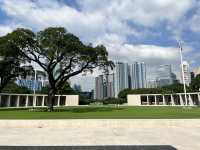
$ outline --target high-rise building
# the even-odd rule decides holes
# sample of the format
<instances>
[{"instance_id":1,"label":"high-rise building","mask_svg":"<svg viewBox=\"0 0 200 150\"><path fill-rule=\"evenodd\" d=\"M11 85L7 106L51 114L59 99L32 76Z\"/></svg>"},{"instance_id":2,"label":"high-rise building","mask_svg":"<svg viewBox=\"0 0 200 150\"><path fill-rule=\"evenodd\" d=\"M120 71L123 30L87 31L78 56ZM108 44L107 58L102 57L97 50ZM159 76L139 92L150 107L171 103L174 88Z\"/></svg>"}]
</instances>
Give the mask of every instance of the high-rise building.
<instances>
[{"instance_id":1,"label":"high-rise building","mask_svg":"<svg viewBox=\"0 0 200 150\"><path fill-rule=\"evenodd\" d=\"M116 64L115 62L114 77L114 81L115 93L115 97L117 97L120 91L122 91L124 89L129 88L129 68L128 63L117 62Z\"/></svg>"},{"instance_id":2,"label":"high-rise building","mask_svg":"<svg viewBox=\"0 0 200 150\"><path fill-rule=\"evenodd\" d=\"M169 85L173 84L176 80L176 76L172 71L172 66L170 65L160 65L157 71L157 77L156 81L157 79L157 84L159 87L167 85Z\"/></svg>"},{"instance_id":3,"label":"high-rise building","mask_svg":"<svg viewBox=\"0 0 200 150\"><path fill-rule=\"evenodd\" d=\"M98 99L104 99L110 97L118 97L119 92L125 89L130 88L136 89L139 88L145 88L147 87L146 78L146 67L144 63L139 63L137 62L131 65L131 67L126 63L120 62L116 62L118 63L115 63L114 73L113 74L105 75L101 75L95 78L95 98Z\"/></svg>"},{"instance_id":4,"label":"high-rise building","mask_svg":"<svg viewBox=\"0 0 200 150\"><path fill-rule=\"evenodd\" d=\"M115 96L114 93L115 92L114 87L114 74L110 74L106 76L106 82L105 86L106 84L107 93L106 97L110 98L108 97L114 97Z\"/></svg>"},{"instance_id":5,"label":"high-rise building","mask_svg":"<svg viewBox=\"0 0 200 150\"><path fill-rule=\"evenodd\" d=\"M99 76L95 78L95 91L94 96L95 94L95 99L103 99L104 95L103 93L104 91L104 87L103 83L104 85L103 79L103 75L99 75Z\"/></svg>"},{"instance_id":6,"label":"high-rise building","mask_svg":"<svg viewBox=\"0 0 200 150\"><path fill-rule=\"evenodd\" d=\"M136 62L133 64L131 64L130 69L130 73L131 87L132 89L145 88L146 88L147 84L146 86L147 82L146 84L146 65L143 63Z\"/></svg>"},{"instance_id":7,"label":"high-rise building","mask_svg":"<svg viewBox=\"0 0 200 150\"><path fill-rule=\"evenodd\" d=\"M184 61L182 65L183 65L183 70L185 83L188 87L189 86L191 82L191 76L190 72L189 63L186 61ZM182 84L183 82L183 75L182 77Z\"/></svg>"},{"instance_id":8,"label":"high-rise building","mask_svg":"<svg viewBox=\"0 0 200 150\"><path fill-rule=\"evenodd\" d=\"M95 78L95 99L104 99L112 97L114 97L114 74L109 74L107 75L99 75L99 76Z\"/></svg>"}]
</instances>

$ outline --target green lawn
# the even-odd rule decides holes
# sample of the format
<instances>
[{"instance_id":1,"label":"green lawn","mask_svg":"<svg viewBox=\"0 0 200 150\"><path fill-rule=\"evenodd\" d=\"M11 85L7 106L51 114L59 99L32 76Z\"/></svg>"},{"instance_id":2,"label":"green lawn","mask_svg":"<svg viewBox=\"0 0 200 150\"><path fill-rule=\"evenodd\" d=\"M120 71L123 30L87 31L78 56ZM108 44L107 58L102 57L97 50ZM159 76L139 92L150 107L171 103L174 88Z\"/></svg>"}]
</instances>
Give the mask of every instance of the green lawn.
<instances>
[{"instance_id":1,"label":"green lawn","mask_svg":"<svg viewBox=\"0 0 200 150\"><path fill-rule=\"evenodd\" d=\"M0 109L0 119L116 119L144 119L142 118L149 119L159 119L182 118L200 118L200 107L190 107L186 108L180 107L128 107L124 106L119 108L112 106L85 106L81 107L67 107L56 109L55 112L46 112L40 111L38 112L30 111L30 109Z\"/></svg>"}]
</instances>

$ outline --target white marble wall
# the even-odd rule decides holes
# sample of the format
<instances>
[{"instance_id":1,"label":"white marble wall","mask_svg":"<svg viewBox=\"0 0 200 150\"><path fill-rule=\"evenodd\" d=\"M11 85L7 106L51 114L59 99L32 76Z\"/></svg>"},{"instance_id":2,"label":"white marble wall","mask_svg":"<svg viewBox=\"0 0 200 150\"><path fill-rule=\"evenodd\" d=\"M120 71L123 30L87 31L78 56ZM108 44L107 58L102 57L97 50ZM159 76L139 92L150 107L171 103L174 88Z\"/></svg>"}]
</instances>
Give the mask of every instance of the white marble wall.
<instances>
[{"instance_id":1,"label":"white marble wall","mask_svg":"<svg viewBox=\"0 0 200 150\"><path fill-rule=\"evenodd\" d=\"M36 94L37 95L31 94L12 94L0 93L0 107L43 107L47 106L48 101L47 96L48 95ZM54 105L55 107L64 106L78 106L79 104L79 95L56 95L54 101Z\"/></svg>"}]
</instances>

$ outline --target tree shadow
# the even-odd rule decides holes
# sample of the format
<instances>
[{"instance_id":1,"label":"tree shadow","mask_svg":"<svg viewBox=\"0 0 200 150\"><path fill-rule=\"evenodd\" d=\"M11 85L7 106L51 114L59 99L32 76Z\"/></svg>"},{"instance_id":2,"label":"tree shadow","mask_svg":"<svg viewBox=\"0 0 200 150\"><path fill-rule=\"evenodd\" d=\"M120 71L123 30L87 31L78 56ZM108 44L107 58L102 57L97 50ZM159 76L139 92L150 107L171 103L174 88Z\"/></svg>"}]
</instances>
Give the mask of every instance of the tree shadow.
<instances>
[{"instance_id":1,"label":"tree shadow","mask_svg":"<svg viewBox=\"0 0 200 150\"><path fill-rule=\"evenodd\" d=\"M125 108L117 107L78 107L76 108L55 108L54 111L57 112L67 112L78 113L82 113L97 112L109 112L118 110L122 110Z\"/></svg>"}]
</instances>

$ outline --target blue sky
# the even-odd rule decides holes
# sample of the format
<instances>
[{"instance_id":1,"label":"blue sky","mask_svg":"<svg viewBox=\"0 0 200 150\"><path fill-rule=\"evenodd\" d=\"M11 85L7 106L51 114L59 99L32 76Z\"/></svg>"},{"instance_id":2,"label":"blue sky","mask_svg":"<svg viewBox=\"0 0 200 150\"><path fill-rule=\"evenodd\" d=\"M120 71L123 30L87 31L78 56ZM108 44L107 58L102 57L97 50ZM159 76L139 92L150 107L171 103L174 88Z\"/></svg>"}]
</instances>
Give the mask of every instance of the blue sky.
<instances>
[{"instance_id":1,"label":"blue sky","mask_svg":"<svg viewBox=\"0 0 200 150\"><path fill-rule=\"evenodd\" d=\"M50 26L63 26L69 31L80 37L80 39L86 43L103 44L107 47L110 59L115 60L125 61L130 63L136 61L144 61L148 66L148 71L153 74L147 78L153 78L157 67L162 64L172 64L175 73L178 75L180 71L180 60L176 40L181 40L183 44L184 54L184 59L190 62L191 70L196 67L200 66L199 57L200 59L200 44L199 40L200 32L200 2L196 0L122 0L73 0L0 0L0 37L12 31L16 28L21 27L33 29L34 31L38 31ZM92 75L87 75L90 77L98 75L98 70ZM72 81L75 82L80 81L80 76ZM90 87L91 89L93 85L92 81ZM82 82L85 82L83 78Z\"/></svg>"}]
</instances>

